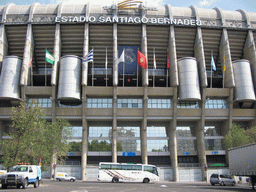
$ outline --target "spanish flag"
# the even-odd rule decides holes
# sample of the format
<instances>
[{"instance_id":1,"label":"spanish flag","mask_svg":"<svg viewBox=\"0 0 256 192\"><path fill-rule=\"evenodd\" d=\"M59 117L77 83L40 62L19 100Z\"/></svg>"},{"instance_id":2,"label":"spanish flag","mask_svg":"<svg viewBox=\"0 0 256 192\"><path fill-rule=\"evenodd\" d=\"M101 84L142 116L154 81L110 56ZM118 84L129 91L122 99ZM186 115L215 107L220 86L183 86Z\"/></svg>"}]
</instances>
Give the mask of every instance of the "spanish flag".
<instances>
[{"instance_id":1,"label":"spanish flag","mask_svg":"<svg viewBox=\"0 0 256 192\"><path fill-rule=\"evenodd\" d=\"M145 55L144 55L139 51L138 50L137 60L138 66L139 64L142 68L147 69L147 60Z\"/></svg>"}]
</instances>

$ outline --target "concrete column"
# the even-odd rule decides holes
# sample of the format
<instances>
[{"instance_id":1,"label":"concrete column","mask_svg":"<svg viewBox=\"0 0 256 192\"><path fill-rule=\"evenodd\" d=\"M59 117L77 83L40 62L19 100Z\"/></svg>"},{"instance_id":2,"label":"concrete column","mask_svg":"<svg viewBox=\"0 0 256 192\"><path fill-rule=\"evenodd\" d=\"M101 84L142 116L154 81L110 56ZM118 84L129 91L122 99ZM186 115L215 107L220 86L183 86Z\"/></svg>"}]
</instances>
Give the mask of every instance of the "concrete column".
<instances>
[{"instance_id":1,"label":"concrete column","mask_svg":"<svg viewBox=\"0 0 256 192\"><path fill-rule=\"evenodd\" d=\"M170 86L173 87L177 86L179 85L178 72L177 60L176 47L175 35L174 26L172 25L170 26L169 35L168 50L169 56L169 60L170 68L169 66L170 80ZM168 10L169 15L169 19L173 19L172 10L171 6L170 5L166 5L166 9Z\"/></svg>"},{"instance_id":2,"label":"concrete column","mask_svg":"<svg viewBox=\"0 0 256 192\"><path fill-rule=\"evenodd\" d=\"M200 166L202 171L202 177L205 182L207 175L207 174L204 168L207 164L205 150L204 132L204 121L203 123L201 119L200 121L197 122L196 126L196 130L197 146L197 150L199 161Z\"/></svg>"},{"instance_id":3,"label":"concrete column","mask_svg":"<svg viewBox=\"0 0 256 192\"><path fill-rule=\"evenodd\" d=\"M247 37L244 48L244 59L245 59L249 60L251 67L253 82L255 86L256 84L256 51L254 39L253 32L252 30L249 30L247 36Z\"/></svg>"},{"instance_id":4,"label":"concrete column","mask_svg":"<svg viewBox=\"0 0 256 192\"><path fill-rule=\"evenodd\" d=\"M173 90L173 117L172 121L170 121L169 133L168 134L169 140L169 144L170 156L173 173L173 180L174 182L178 182L179 180L178 159L177 146L176 127L177 127L177 101L178 103L177 96L177 87L174 87Z\"/></svg>"},{"instance_id":5,"label":"concrete column","mask_svg":"<svg viewBox=\"0 0 256 192\"><path fill-rule=\"evenodd\" d=\"M195 41L194 50L195 58L197 59L197 63L199 71L200 83L201 87L207 87L208 84L207 79L206 68L204 52L203 42L202 33L201 27L197 27L197 32Z\"/></svg>"},{"instance_id":6,"label":"concrete column","mask_svg":"<svg viewBox=\"0 0 256 192\"><path fill-rule=\"evenodd\" d=\"M4 8L2 12L2 19L0 21L0 63L4 62L3 61L3 57L8 54L8 44L6 35L5 30L4 24L6 20L6 17L8 13L9 8L14 5L16 4L10 3L8 4L4 7Z\"/></svg>"},{"instance_id":7,"label":"concrete column","mask_svg":"<svg viewBox=\"0 0 256 192\"><path fill-rule=\"evenodd\" d=\"M84 57L88 54L89 50L89 24L87 23L85 23L84 34L84 38L83 53L83 57ZM88 62L84 62L86 63L82 63L82 79L81 84L87 86L88 84ZM89 17L90 9L90 2L88 2L86 6L86 13L85 17L87 18Z\"/></svg>"},{"instance_id":8,"label":"concrete column","mask_svg":"<svg viewBox=\"0 0 256 192\"><path fill-rule=\"evenodd\" d=\"M143 164L147 164L148 163L147 150L147 113L148 97L148 87L146 87L148 86L144 87L144 99L143 97L144 102L143 104L144 110L144 114L140 130L141 146L141 159Z\"/></svg>"},{"instance_id":9,"label":"concrete column","mask_svg":"<svg viewBox=\"0 0 256 192\"><path fill-rule=\"evenodd\" d=\"M23 60L21 72L21 82L20 80L21 85L23 85L27 86L28 82L28 78L29 68L31 60L31 57L33 53L34 44L33 42L32 25L33 24L28 24L27 27L27 31L24 50L23 56Z\"/></svg>"},{"instance_id":10,"label":"concrete column","mask_svg":"<svg viewBox=\"0 0 256 192\"><path fill-rule=\"evenodd\" d=\"M232 63L231 54L228 37L227 29L225 28L223 28L223 30L220 44L219 49L219 53L222 65L222 70L226 65L226 70L225 70L223 75L224 81L224 87L229 87L227 88L234 87L235 85L235 83L233 70Z\"/></svg>"},{"instance_id":11,"label":"concrete column","mask_svg":"<svg viewBox=\"0 0 256 192\"><path fill-rule=\"evenodd\" d=\"M81 161L81 180L84 181L86 180L86 169L87 163L88 145L88 123L86 117L86 107L87 103L86 90L86 86L83 86L83 90L82 105L82 144Z\"/></svg>"},{"instance_id":12,"label":"concrete column","mask_svg":"<svg viewBox=\"0 0 256 192\"><path fill-rule=\"evenodd\" d=\"M147 37L146 24L142 24L142 38L141 47L141 51L145 56L147 59L148 62L148 58L147 43ZM147 86L149 85L148 76L148 66L146 69L142 68L142 86ZM142 10L142 17L145 17L145 10Z\"/></svg>"},{"instance_id":13,"label":"concrete column","mask_svg":"<svg viewBox=\"0 0 256 192\"><path fill-rule=\"evenodd\" d=\"M113 26L113 86L118 86L118 47L117 30L117 23L114 23ZM117 17L117 9L114 9L113 12L113 16L116 17Z\"/></svg>"},{"instance_id":14,"label":"concrete column","mask_svg":"<svg viewBox=\"0 0 256 192\"><path fill-rule=\"evenodd\" d=\"M234 88L230 88L229 91L228 103L229 115L228 120L224 121L222 131L224 136L228 134L229 130L232 126L233 120L232 121L233 115L233 102ZM226 150L226 161L227 165L229 163L228 150Z\"/></svg>"},{"instance_id":15,"label":"concrete column","mask_svg":"<svg viewBox=\"0 0 256 192\"><path fill-rule=\"evenodd\" d=\"M53 53L55 60L54 65L52 67L51 84L56 86L58 81L57 78L58 80L57 73L58 75L58 70L59 62L61 54L61 37L60 33L61 33L60 29L60 25L58 22L56 25L55 33L55 37L54 44Z\"/></svg>"},{"instance_id":16,"label":"concrete column","mask_svg":"<svg viewBox=\"0 0 256 192\"><path fill-rule=\"evenodd\" d=\"M117 88L115 85L113 88L113 114L112 131L112 162L115 163L117 162Z\"/></svg>"},{"instance_id":17,"label":"concrete column","mask_svg":"<svg viewBox=\"0 0 256 192\"><path fill-rule=\"evenodd\" d=\"M8 53L8 44L6 35L5 30L4 24L0 24L0 63L4 62L3 61L4 55L5 57Z\"/></svg>"}]
</instances>

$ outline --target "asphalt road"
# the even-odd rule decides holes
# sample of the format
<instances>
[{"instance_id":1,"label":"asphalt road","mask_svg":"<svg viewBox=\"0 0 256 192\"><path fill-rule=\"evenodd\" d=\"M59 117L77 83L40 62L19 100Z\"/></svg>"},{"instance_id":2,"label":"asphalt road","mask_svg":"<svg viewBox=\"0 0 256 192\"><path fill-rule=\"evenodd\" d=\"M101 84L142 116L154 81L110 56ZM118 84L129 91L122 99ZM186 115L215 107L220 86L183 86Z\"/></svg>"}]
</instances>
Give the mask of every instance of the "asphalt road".
<instances>
[{"instance_id":1,"label":"asphalt road","mask_svg":"<svg viewBox=\"0 0 256 192\"><path fill-rule=\"evenodd\" d=\"M17 189L13 187L8 187L8 189L0 189L0 192L5 191L9 192L16 191L41 192L243 192L252 191L251 186L245 185L247 184L232 186L217 186L219 185L212 186L208 183L202 182L186 182L178 183L170 182L148 183L150 184L136 183L108 183L93 181L88 181L84 182L80 181L72 182L63 182L44 180L38 188L34 188L33 185L29 185L26 189Z\"/></svg>"}]
</instances>

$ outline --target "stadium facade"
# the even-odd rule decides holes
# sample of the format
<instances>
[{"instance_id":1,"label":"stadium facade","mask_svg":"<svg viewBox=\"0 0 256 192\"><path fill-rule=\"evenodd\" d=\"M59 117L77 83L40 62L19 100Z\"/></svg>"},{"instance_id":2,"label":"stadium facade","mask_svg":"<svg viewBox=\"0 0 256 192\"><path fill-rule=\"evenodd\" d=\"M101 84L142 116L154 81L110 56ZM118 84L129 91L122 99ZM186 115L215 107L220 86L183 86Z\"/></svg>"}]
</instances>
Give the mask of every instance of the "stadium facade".
<instances>
[{"instance_id":1,"label":"stadium facade","mask_svg":"<svg viewBox=\"0 0 256 192\"><path fill-rule=\"evenodd\" d=\"M248 13L243 10L225 11L219 8L205 9L194 7L173 7L169 5L154 7L148 7L141 3L132 4L128 1L106 6L90 3L80 5L76 4L42 5L35 3L31 5L20 5L8 4L0 7L0 62L1 66L0 89L0 131L2 140L6 138L5 134L10 130L11 107L18 105L22 100L30 104L34 101L44 108L46 117L49 121L54 121L58 118L68 119L72 125L74 136L70 138L73 148L61 168L83 180L96 177L98 162L106 161L113 162L146 163L160 166L161 179L177 181L188 180L204 180L211 171L228 171L227 154L223 145L223 139L234 121L246 128L255 125L255 114L256 56L255 47L256 13ZM138 50L147 58L147 67L143 68L136 63ZM52 65L45 61L46 50L53 54L55 61ZM85 63L83 59L93 49L93 61ZM124 51L124 63L121 56Z\"/></svg>"}]
</instances>

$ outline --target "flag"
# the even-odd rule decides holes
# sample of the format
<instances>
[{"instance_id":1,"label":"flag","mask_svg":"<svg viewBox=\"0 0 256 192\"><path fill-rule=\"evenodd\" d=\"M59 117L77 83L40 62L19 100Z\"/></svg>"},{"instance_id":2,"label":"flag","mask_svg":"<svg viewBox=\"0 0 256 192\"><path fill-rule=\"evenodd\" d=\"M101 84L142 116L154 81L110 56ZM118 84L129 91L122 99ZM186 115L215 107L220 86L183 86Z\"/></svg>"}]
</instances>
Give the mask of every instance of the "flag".
<instances>
[{"instance_id":1,"label":"flag","mask_svg":"<svg viewBox=\"0 0 256 192\"><path fill-rule=\"evenodd\" d=\"M31 54L30 66L31 68L32 64L32 60L33 58Z\"/></svg>"},{"instance_id":2,"label":"flag","mask_svg":"<svg viewBox=\"0 0 256 192\"><path fill-rule=\"evenodd\" d=\"M169 52L167 52L167 70L169 67Z\"/></svg>"},{"instance_id":3,"label":"flag","mask_svg":"<svg viewBox=\"0 0 256 192\"><path fill-rule=\"evenodd\" d=\"M50 53L46 48L45 61L51 63L53 65L55 61L55 59L53 55L51 54Z\"/></svg>"},{"instance_id":4,"label":"flag","mask_svg":"<svg viewBox=\"0 0 256 192\"><path fill-rule=\"evenodd\" d=\"M107 56L107 47L106 49L106 53L105 66L106 71L107 69L107 63L108 65Z\"/></svg>"},{"instance_id":5,"label":"flag","mask_svg":"<svg viewBox=\"0 0 256 192\"><path fill-rule=\"evenodd\" d=\"M155 55L155 51L154 49L153 61L154 69L156 69L156 60Z\"/></svg>"},{"instance_id":6,"label":"flag","mask_svg":"<svg viewBox=\"0 0 256 192\"><path fill-rule=\"evenodd\" d=\"M225 54L223 60L224 60L224 64L223 71L227 71L226 70L225 58Z\"/></svg>"},{"instance_id":7,"label":"flag","mask_svg":"<svg viewBox=\"0 0 256 192\"><path fill-rule=\"evenodd\" d=\"M138 66L139 64L142 68L147 69L147 62L145 54L144 56L139 50L138 52L137 60Z\"/></svg>"},{"instance_id":8,"label":"flag","mask_svg":"<svg viewBox=\"0 0 256 192\"><path fill-rule=\"evenodd\" d=\"M123 50L120 56L117 60L117 63L124 62L125 62L125 54L124 50Z\"/></svg>"},{"instance_id":9,"label":"flag","mask_svg":"<svg viewBox=\"0 0 256 192\"><path fill-rule=\"evenodd\" d=\"M93 62L93 48L83 59L83 63L88 62Z\"/></svg>"},{"instance_id":10,"label":"flag","mask_svg":"<svg viewBox=\"0 0 256 192\"><path fill-rule=\"evenodd\" d=\"M214 60L213 55L211 55L211 65L213 70L216 71L216 68Z\"/></svg>"}]
</instances>

